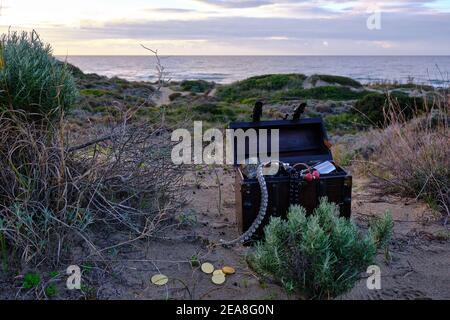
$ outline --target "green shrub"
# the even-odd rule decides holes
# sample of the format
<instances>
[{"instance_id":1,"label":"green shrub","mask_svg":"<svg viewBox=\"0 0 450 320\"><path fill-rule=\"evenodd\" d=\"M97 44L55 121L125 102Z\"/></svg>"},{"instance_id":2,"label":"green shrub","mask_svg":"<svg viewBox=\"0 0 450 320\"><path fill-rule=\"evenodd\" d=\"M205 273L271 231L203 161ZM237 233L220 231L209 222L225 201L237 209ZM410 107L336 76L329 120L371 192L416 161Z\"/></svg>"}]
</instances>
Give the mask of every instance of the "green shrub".
<instances>
[{"instance_id":1,"label":"green shrub","mask_svg":"<svg viewBox=\"0 0 450 320\"><path fill-rule=\"evenodd\" d=\"M249 88L244 90L238 85L229 85L218 89L217 97L222 100L228 102L254 103L254 101L259 100L263 98L271 100L273 102L278 102L286 100L299 99L309 99L330 100L334 100L338 101L343 100L352 100L361 98L368 94L368 91L355 91L350 88L346 87L332 86L334 85L305 89L300 85L290 87L290 85L279 90L264 90L257 88Z\"/></svg>"},{"instance_id":2,"label":"green shrub","mask_svg":"<svg viewBox=\"0 0 450 320\"><path fill-rule=\"evenodd\" d=\"M301 88L303 82L306 78L306 76L302 74L272 74L270 75L266 75L251 77L247 79L240 81L218 88L217 97L225 101L230 102L259 99L265 96L269 96L273 93L282 90L286 90L296 88Z\"/></svg>"},{"instance_id":3,"label":"green shrub","mask_svg":"<svg viewBox=\"0 0 450 320\"><path fill-rule=\"evenodd\" d=\"M77 91L73 77L67 66L58 62L51 54L51 47L41 42L36 32L28 33L24 32L20 34L13 32L2 35L0 47L0 110L12 109L16 110L20 109L29 113L45 115L55 115L59 111L70 108L76 100Z\"/></svg>"},{"instance_id":4,"label":"green shrub","mask_svg":"<svg viewBox=\"0 0 450 320\"><path fill-rule=\"evenodd\" d=\"M223 104L219 103L206 103L202 104L196 105L192 108L193 114L193 120L200 120L214 122L226 123L230 121L234 121L237 116L235 109L228 105Z\"/></svg>"},{"instance_id":5,"label":"green shrub","mask_svg":"<svg viewBox=\"0 0 450 320\"><path fill-rule=\"evenodd\" d=\"M185 80L181 82L180 86L183 91L188 91L196 93L203 93L210 90L214 87L214 83L205 81L206 80Z\"/></svg>"},{"instance_id":6,"label":"green shrub","mask_svg":"<svg viewBox=\"0 0 450 320\"><path fill-rule=\"evenodd\" d=\"M325 126L328 132L337 134L354 133L358 132L366 126L361 119L361 117L357 114L346 112L337 114L333 114L325 116L324 121Z\"/></svg>"},{"instance_id":7,"label":"green shrub","mask_svg":"<svg viewBox=\"0 0 450 320\"><path fill-rule=\"evenodd\" d=\"M218 115L222 114L222 109L220 105L216 103L205 103L203 104L196 105L193 107L193 111L194 111L197 113L209 113L213 115Z\"/></svg>"},{"instance_id":8,"label":"green shrub","mask_svg":"<svg viewBox=\"0 0 450 320\"><path fill-rule=\"evenodd\" d=\"M169 100L172 101L173 101L183 96L182 95L180 92L175 92L169 95Z\"/></svg>"},{"instance_id":9,"label":"green shrub","mask_svg":"<svg viewBox=\"0 0 450 320\"><path fill-rule=\"evenodd\" d=\"M50 298L56 296L58 292L57 287L58 286L54 283L51 283L46 286L45 291L46 296Z\"/></svg>"},{"instance_id":10,"label":"green shrub","mask_svg":"<svg viewBox=\"0 0 450 320\"><path fill-rule=\"evenodd\" d=\"M111 92L110 90L100 89L84 89L80 91L81 94L85 96L90 96L99 97L105 95L111 94Z\"/></svg>"},{"instance_id":11,"label":"green shrub","mask_svg":"<svg viewBox=\"0 0 450 320\"><path fill-rule=\"evenodd\" d=\"M312 77L313 83L315 83L319 80L332 84L338 84L344 86L348 86L357 88L361 88L362 87L361 83L351 78L341 76L329 75L313 75Z\"/></svg>"},{"instance_id":12,"label":"green shrub","mask_svg":"<svg viewBox=\"0 0 450 320\"><path fill-rule=\"evenodd\" d=\"M233 84L241 90L268 90L266 91L274 90L278 90L300 86L306 78L306 76L302 74L271 74L267 75L255 76Z\"/></svg>"},{"instance_id":13,"label":"green shrub","mask_svg":"<svg viewBox=\"0 0 450 320\"><path fill-rule=\"evenodd\" d=\"M265 239L257 244L255 252L250 258L251 265L259 272L273 277L283 284L288 291L298 290L309 298L331 298L350 290L359 278L359 274L366 270L367 266L373 263L378 243L388 243L389 233L382 228L371 229L364 237L358 230L355 224L349 219L339 217L339 210L337 206L322 199L319 206L312 215L307 216L305 210L298 206L292 206L289 211L287 221L277 217L272 217L270 222L265 229Z\"/></svg>"},{"instance_id":14,"label":"green shrub","mask_svg":"<svg viewBox=\"0 0 450 320\"><path fill-rule=\"evenodd\" d=\"M303 89L301 88L293 89L283 92L279 92L275 95L274 95L273 99L278 100L291 99L293 98L304 99L335 100L335 101L348 100L352 100L362 98L369 93L366 91L354 91L347 87L331 86L323 86L309 89Z\"/></svg>"},{"instance_id":15,"label":"green shrub","mask_svg":"<svg viewBox=\"0 0 450 320\"><path fill-rule=\"evenodd\" d=\"M377 83L373 84L369 84L370 87L376 89L387 90L400 89L409 90L430 91L434 91L435 89L433 86L429 85L420 84L414 83Z\"/></svg>"},{"instance_id":16,"label":"green shrub","mask_svg":"<svg viewBox=\"0 0 450 320\"><path fill-rule=\"evenodd\" d=\"M402 92L392 92L389 96L385 94L375 93L368 94L356 102L354 108L353 112L359 114L365 123L372 125L381 126L386 124L385 117L386 108L391 104L396 104L398 107L398 111L401 112L404 117L408 119L412 117L416 113L424 110L424 98L419 98L409 97L408 95Z\"/></svg>"}]
</instances>

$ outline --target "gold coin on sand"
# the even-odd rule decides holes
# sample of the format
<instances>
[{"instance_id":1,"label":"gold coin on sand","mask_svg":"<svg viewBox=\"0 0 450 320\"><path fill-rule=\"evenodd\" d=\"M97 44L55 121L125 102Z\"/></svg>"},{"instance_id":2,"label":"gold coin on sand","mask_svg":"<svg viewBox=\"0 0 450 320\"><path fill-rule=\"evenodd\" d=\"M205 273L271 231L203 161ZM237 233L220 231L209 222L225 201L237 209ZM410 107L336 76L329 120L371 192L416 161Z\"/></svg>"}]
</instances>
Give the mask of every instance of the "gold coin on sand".
<instances>
[{"instance_id":1,"label":"gold coin on sand","mask_svg":"<svg viewBox=\"0 0 450 320\"><path fill-rule=\"evenodd\" d=\"M168 277L162 274L157 274L153 276L152 275L151 281L153 284L161 286L161 285L165 285L168 281Z\"/></svg>"},{"instance_id":2,"label":"gold coin on sand","mask_svg":"<svg viewBox=\"0 0 450 320\"><path fill-rule=\"evenodd\" d=\"M225 275L223 271L220 269L216 269L218 270L214 270L213 275Z\"/></svg>"},{"instance_id":3,"label":"gold coin on sand","mask_svg":"<svg viewBox=\"0 0 450 320\"><path fill-rule=\"evenodd\" d=\"M223 273L227 275L230 275L235 273L235 269L231 267L227 266L226 266L222 268Z\"/></svg>"},{"instance_id":4,"label":"gold coin on sand","mask_svg":"<svg viewBox=\"0 0 450 320\"><path fill-rule=\"evenodd\" d=\"M225 275L221 274L216 274L218 275L213 275L211 280L212 280L213 283L219 285L224 283L226 279L225 280Z\"/></svg>"},{"instance_id":5,"label":"gold coin on sand","mask_svg":"<svg viewBox=\"0 0 450 320\"><path fill-rule=\"evenodd\" d=\"M209 274L213 272L214 270L214 266L210 263L203 263L201 266L201 270L205 273Z\"/></svg>"}]
</instances>

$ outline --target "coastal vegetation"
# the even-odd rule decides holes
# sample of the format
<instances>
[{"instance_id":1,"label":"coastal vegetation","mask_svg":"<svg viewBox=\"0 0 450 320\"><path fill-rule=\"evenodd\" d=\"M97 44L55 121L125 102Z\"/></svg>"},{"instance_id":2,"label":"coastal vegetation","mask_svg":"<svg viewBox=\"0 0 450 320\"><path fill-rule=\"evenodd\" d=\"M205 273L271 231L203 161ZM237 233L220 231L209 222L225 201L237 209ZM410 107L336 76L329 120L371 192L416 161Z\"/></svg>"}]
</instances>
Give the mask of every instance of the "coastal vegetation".
<instances>
[{"instance_id":1,"label":"coastal vegetation","mask_svg":"<svg viewBox=\"0 0 450 320\"><path fill-rule=\"evenodd\" d=\"M38 115L44 115L48 117L57 117L60 112L67 111L74 105L77 94L74 80L69 70L65 64L59 64L51 55L51 47L42 43L35 31L28 33L11 33L2 35L0 51L0 111L13 110L23 110L29 114Z\"/></svg>"},{"instance_id":2,"label":"coastal vegetation","mask_svg":"<svg viewBox=\"0 0 450 320\"><path fill-rule=\"evenodd\" d=\"M287 100L298 99L322 99L345 100L357 99L368 93L362 92L354 89L362 87L359 83L350 78L334 76L316 75L309 77L302 74L279 74L277 75L269 75L257 76L218 88L216 96L220 99L227 102L238 102L246 104L250 104L262 99L273 103ZM319 80L325 81L330 80L320 86L315 86ZM308 87L304 85L307 81L313 87Z\"/></svg>"},{"instance_id":3,"label":"coastal vegetation","mask_svg":"<svg viewBox=\"0 0 450 320\"><path fill-rule=\"evenodd\" d=\"M410 97L407 93L396 91L387 94L377 93L372 93L365 96L356 102L353 110L355 114L359 114L362 122L377 126L383 126L389 118L385 116L389 106L393 104L397 105L399 110L406 120L410 119L415 115L419 114L424 111L427 104L427 97Z\"/></svg>"},{"instance_id":4,"label":"coastal vegetation","mask_svg":"<svg viewBox=\"0 0 450 320\"><path fill-rule=\"evenodd\" d=\"M328 85L327 86L323 86L306 89L299 88L290 90L286 92L279 92L275 94L272 98L273 101L279 101L297 99L306 99L329 100L341 101L344 100L355 100L363 97L369 93L366 91L355 91L348 87L344 87Z\"/></svg>"},{"instance_id":5,"label":"coastal vegetation","mask_svg":"<svg viewBox=\"0 0 450 320\"><path fill-rule=\"evenodd\" d=\"M319 206L312 215L307 215L305 210L298 206L291 206L286 221L278 217L272 217L270 222L265 228L265 237L256 247L255 253L249 258L253 267L262 274L275 278L291 293L298 289L305 298L324 299L330 299L351 289L359 278L359 274L365 271L367 267L373 263L377 249L383 248L389 245L393 226L392 217L388 214L374 221L366 235L362 235L353 221L339 216L339 208L334 204L322 199Z\"/></svg>"},{"instance_id":6,"label":"coastal vegetation","mask_svg":"<svg viewBox=\"0 0 450 320\"><path fill-rule=\"evenodd\" d=\"M196 93L204 93L210 90L214 87L214 83L208 82L204 80L185 80L180 83L180 89L184 91L188 91Z\"/></svg>"},{"instance_id":7,"label":"coastal vegetation","mask_svg":"<svg viewBox=\"0 0 450 320\"><path fill-rule=\"evenodd\" d=\"M372 131L367 141L372 147L371 159L373 164L368 163L367 167L385 186L387 191L401 194L426 201L432 208L443 215L445 225L450 217L450 160L449 135L449 104L446 96L437 96L431 105L430 101L424 100L429 112L409 112L403 113L404 107L396 101L391 101L385 112L385 123L389 123L385 129Z\"/></svg>"},{"instance_id":8,"label":"coastal vegetation","mask_svg":"<svg viewBox=\"0 0 450 320\"><path fill-rule=\"evenodd\" d=\"M116 107L116 120L110 119L106 129L90 125L89 130L72 130L74 124L68 124L66 114L71 111L77 113L84 95L96 99L110 94L110 89L82 89L80 96L72 75L65 64L60 64L51 54L50 46L43 44L35 32L18 34L13 32L2 37L1 48L0 137L0 235L2 264L6 270L22 261L31 266L43 264L56 265L62 260L70 257L74 247L83 241L97 257L103 258L99 245L99 227L105 232L126 233L136 239L147 237L157 230L172 210L183 203L179 169L174 167L170 159L170 141L163 139L164 132L159 131L160 140L151 139L159 130L154 123L142 121L128 121L133 115L134 109ZM36 277L28 276L24 286L36 286ZM109 243L114 248L121 247L120 243ZM115 106L104 104L105 108ZM114 84L121 83L113 79Z\"/></svg>"},{"instance_id":9,"label":"coastal vegetation","mask_svg":"<svg viewBox=\"0 0 450 320\"><path fill-rule=\"evenodd\" d=\"M303 101L307 102L306 116L323 116L327 130L334 136L353 135L352 141L373 132L382 132L386 143L372 141L368 147L348 151L342 158L347 165L361 157L366 160L377 155L380 164L385 158L391 177L386 180L386 171L381 175L384 182L400 179L403 183L391 182L389 187L395 192L400 192L412 196L419 196L447 215L449 204L449 186L443 181L448 181L448 148L439 148L444 142L448 126L448 108L446 104L446 90L409 82L404 84L393 82L375 83L364 86L352 79L333 75L271 74L252 77L231 84L221 85L194 80L186 81L183 90L181 83L168 84L174 91L169 105L162 109L150 101L137 111L136 116L157 120L163 113L167 123L173 125L190 120L203 120L206 127L224 127L231 121L250 119L254 102L260 100L265 102L263 119L282 118L293 111L293 106ZM102 116L114 114L114 108L105 106L113 104L109 99L122 102L131 108L137 101L117 93L125 87L141 94L144 83L127 81L115 78L109 79L93 75L98 80L84 82L83 87L94 85L94 91L81 91L83 96L89 96L90 109L95 114L99 112ZM405 149L404 155L414 157L398 163L387 159L401 159L394 156L398 151ZM410 167L395 171L396 166L402 167L410 163ZM387 142L392 140L395 131L396 136L395 143ZM438 175L437 179L430 180L430 175ZM217 90L215 94L206 94L213 89ZM428 164L421 169L417 163ZM427 157L433 153L433 162ZM144 95L138 95L140 99L144 99ZM90 78L88 74L81 79ZM416 153L416 148L423 149ZM386 128L380 131L376 128Z\"/></svg>"},{"instance_id":10,"label":"coastal vegetation","mask_svg":"<svg viewBox=\"0 0 450 320\"><path fill-rule=\"evenodd\" d=\"M320 80L330 84L334 84L356 88L361 88L363 87L361 83L353 79L347 77L332 75L314 75L311 77L311 81L315 84Z\"/></svg>"},{"instance_id":11,"label":"coastal vegetation","mask_svg":"<svg viewBox=\"0 0 450 320\"><path fill-rule=\"evenodd\" d=\"M386 195L400 195L421 201L438 214L443 225L450 217L450 149L448 145L449 95L446 89L414 84L380 83L364 85L353 79L334 75L274 74L256 76L226 85L200 80L163 83L137 82L85 73L75 66L56 60L52 55L51 47L42 42L36 33L10 33L1 37L0 71L0 255L2 275L14 280L16 286L41 298L52 298L63 293L59 267L75 260L82 267L83 277L116 278L111 262L130 258L130 252L143 252L139 242L163 244L177 242L186 258L189 275L202 264L201 248L209 250L217 239L206 238L195 230L202 224L208 230L225 230L223 222L207 221L211 199L203 194L217 187L219 195L218 212L232 208L234 203L222 194L231 172L227 167L220 174L217 167L188 168L173 166L170 157L171 148L170 135L173 128L187 127L195 120L204 120L204 127L225 128L230 121L250 120L254 102L264 101L263 119L290 119L295 107L306 101L305 117L322 117L333 144L333 155L338 164L351 167L357 175L378 182ZM350 290L368 265L376 261L377 249L389 251L394 219L388 214L364 222L339 218L334 204L323 199L314 215L307 216L302 207L291 207L288 219L273 218L265 230L265 237L248 256L248 262L258 273L262 283L265 278L275 279L289 294L299 294L304 298L333 298ZM92 283L83 283L83 298L97 297L98 288ZM187 190L205 207L200 209L185 208ZM153 268L155 263L147 257L135 259L149 264L142 270ZM438 233L438 241L448 241L448 233ZM204 177L214 177L214 182L200 183ZM194 180L194 187L187 189L186 181ZM165 230L172 230L176 235L161 234ZM195 246L195 250L184 250L187 245ZM165 259L168 249L162 245ZM247 288L244 281L236 286ZM186 229L193 232L181 235Z\"/></svg>"}]
</instances>

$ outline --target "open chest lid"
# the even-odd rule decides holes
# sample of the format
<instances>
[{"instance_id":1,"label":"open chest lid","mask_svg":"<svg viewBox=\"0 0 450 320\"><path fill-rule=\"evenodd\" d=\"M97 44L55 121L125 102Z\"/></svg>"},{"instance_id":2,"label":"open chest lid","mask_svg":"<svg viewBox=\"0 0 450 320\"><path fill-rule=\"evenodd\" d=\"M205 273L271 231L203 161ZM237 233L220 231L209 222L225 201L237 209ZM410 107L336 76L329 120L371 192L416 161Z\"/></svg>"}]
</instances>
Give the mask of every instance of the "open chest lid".
<instances>
[{"instance_id":1,"label":"open chest lid","mask_svg":"<svg viewBox=\"0 0 450 320\"><path fill-rule=\"evenodd\" d=\"M333 160L325 128L323 123L322 118L304 118L295 120L277 120L246 122L233 122L229 124L229 129L235 130L234 145L234 164L237 165L238 139L236 136L236 130L241 129L245 132L254 128L258 137L257 150L257 155L249 153L253 149L249 147L250 140L245 138L245 159L251 158L257 156L259 160L261 152L260 147L260 143L266 143L267 151L263 153L271 157L271 130L278 129L279 135L279 160L283 162L292 164L301 162L305 163L315 161L320 161ZM267 141L261 141L259 136L260 132L259 129L267 129Z\"/></svg>"}]
</instances>

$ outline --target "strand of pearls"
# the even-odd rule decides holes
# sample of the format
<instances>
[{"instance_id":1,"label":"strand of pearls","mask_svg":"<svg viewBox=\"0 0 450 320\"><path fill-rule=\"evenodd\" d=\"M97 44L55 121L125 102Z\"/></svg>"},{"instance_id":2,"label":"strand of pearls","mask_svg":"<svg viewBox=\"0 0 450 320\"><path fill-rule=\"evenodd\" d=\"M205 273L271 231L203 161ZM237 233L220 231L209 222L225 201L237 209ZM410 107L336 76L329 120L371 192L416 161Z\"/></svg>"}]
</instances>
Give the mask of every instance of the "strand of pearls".
<instances>
[{"instance_id":1,"label":"strand of pearls","mask_svg":"<svg viewBox=\"0 0 450 320\"><path fill-rule=\"evenodd\" d=\"M242 234L242 235L235 239L230 241L225 241L221 239L220 242L225 246L229 246L233 245L237 243L243 243L250 240L253 235L256 231L262 222L265 216L267 211L268 201L268 194L267 185L264 176L263 172L263 168L270 163L265 163L259 165L257 169L256 176L260 186L261 195L261 199L259 212L256 218L253 222L249 229Z\"/></svg>"}]
</instances>

